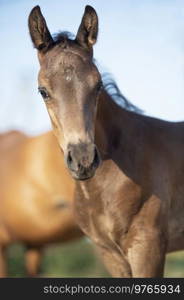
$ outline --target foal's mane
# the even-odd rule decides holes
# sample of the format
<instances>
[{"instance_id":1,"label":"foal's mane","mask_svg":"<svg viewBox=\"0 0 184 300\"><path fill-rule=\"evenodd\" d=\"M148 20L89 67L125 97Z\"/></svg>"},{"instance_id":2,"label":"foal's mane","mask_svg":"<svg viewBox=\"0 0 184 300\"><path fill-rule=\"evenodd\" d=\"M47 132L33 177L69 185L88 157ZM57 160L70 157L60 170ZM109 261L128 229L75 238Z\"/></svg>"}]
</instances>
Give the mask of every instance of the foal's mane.
<instances>
[{"instance_id":1,"label":"foal's mane","mask_svg":"<svg viewBox=\"0 0 184 300\"><path fill-rule=\"evenodd\" d=\"M144 112L142 110L133 104L122 94L115 81L114 81L109 73L102 73L102 76L103 86L105 90L118 105L129 111L131 111L141 114Z\"/></svg>"},{"instance_id":2,"label":"foal's mane","mask_svg":"<svg viewBox=\"0 0 184 300\"><path fill-rule=\"evenodd\" d=\"M132 111L140 114L144 112L139 108L133 104L122 94L115 81L114 81L109 73L102 73L102 76L103 86L105 90L112 99L119 105L125 109L131 111ZM74 42L75 36L71 33L67 31L63 31L53 35L54 43L56 45L61 45L62 48L67 46L68 45L72 42Z\"/></svg>"}]
</instances>

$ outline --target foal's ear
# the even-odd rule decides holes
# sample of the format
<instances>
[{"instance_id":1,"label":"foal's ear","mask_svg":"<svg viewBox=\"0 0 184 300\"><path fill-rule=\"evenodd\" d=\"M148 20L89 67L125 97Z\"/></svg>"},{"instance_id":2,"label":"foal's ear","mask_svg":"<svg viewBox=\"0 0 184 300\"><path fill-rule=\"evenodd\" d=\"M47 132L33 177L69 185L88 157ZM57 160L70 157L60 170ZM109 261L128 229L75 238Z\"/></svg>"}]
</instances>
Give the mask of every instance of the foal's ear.
<instances>
[{"instance_id":1,"label":"foal's ear","mask_svg":"<svg viewBox=\"0 0 184 300\"><path fill-rule=\"evenodd\" d=\"M81 46L89 50L90 50L95 43L97 39L98 29L98 17L96 12L93 7L90 6L86 6L85 9L84 16L83 14L82 20L77 33L76 40Z\"/></svg>"},{"instance_id":2,"label":"foal's ear","mask_svg":"<svg viewBox=\"0 0 184 300\"><path fill-rule=\"evenodd\" d=\"M45 52L53 42L53 40L49 31L45 20L42 14L39 6L35 6L30 13L28 21L30 35L33 43L36 49L41 50L39 51Z\"/></svg>"}]
</instances>

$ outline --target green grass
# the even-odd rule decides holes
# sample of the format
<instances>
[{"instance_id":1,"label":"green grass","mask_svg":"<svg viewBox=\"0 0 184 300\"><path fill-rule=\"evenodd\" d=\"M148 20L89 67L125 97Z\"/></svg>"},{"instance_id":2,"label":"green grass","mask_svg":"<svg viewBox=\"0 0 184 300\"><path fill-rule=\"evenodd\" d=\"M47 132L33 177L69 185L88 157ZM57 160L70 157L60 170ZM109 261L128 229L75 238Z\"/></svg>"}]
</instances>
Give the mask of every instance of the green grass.
<instances>
[{"instance_id":1,"label":"green grass","mask_svg":"<svg viewBox=\"0 0 184 300\"><path fill-rule=\"evenodd\" d=\"M39 276L44 277L101 277L101 276L105 277L109 276L106 271L103 265L100 261L98 255L95 255L95 251L91 243L86 239L82 239L79 241L68 243L63 245L59 244L51 246L45 249L42 261L41 267L41 271ZM25 277L26 273L24 263L24 252L25 250L23 246L17 244L12 246L8 250L8 272L9 276L14 277Z\"/></svg>"},{"instance_id":2,"label":"green grass","mask_svg":"<svg viewBox=\"0 0 184 300\"><path fill-rule=\"evenodd\" d=\"M95 251L91 243L86 239L74 242L63 245L54 245L47 248L44 252L41 268L41 272L39 276L44 277L109 277L109 276L99 258L95 253ZM25 277L26 275L24 264L23 256L25 250L23 246L17 244L10 247L8 251L8 270L9 276L14 277ZM165 271L165 277L184 277L184 251L170 254L167 257Z\"/></svg>"},{"instance_id":3,"label":"green grass","mask_svg":"<svg viewBox=\"0 0 184 300\"><path fill-rule=\"evenodd\" d=\"M167 255L167 257L165 269L165 277L180 277L184 278L184 251L180 251Z\"/></svg>"}]
</instances>

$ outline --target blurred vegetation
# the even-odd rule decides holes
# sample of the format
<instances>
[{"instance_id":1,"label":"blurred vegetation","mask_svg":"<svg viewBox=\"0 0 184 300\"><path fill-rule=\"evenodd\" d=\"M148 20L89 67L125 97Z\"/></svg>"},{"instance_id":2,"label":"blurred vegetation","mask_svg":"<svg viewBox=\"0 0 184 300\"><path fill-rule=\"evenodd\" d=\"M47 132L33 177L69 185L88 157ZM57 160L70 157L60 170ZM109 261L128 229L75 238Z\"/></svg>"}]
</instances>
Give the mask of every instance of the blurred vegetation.
<instances>
[{"instance_id":1,"label":"blurred vegetation","mask_svg":"<svg viewBox=\"0 0 184 300\"><path fill-rule=\"evenodd\" d=\"M109 275L100 261L100 259L91 243L86 239L81 240L70 243L62 245L53 245L45 249L42 261L41 268L40 277L109 277ZM8 251L8 268L9 276L14 277L25 277L26 275L24 263L24 254L25 248L18 244L17 244L10 247ZM168 255L167 258L165 270L165 277L184 277L184 251L176 252Z\"/></svg>"},{"instance_id":2,"label":"blurred vegetation","mask_svg":"<svg viewBox=\"0 0 184 300\"><path fill-rule=\"evenodd\" d=\"M45 248L41 266L41 271L39 275L41 277L101 277L101 276L105 277L109 276L100 260L99 255L96 253L94 248L89 240L85 239L82 239L77 241L64 244L63 245L59 244L53 245ZM24 254L25 248L19 244L15 244L17 245L10 246L8 250L8 272L9 276L14 277L26 277L26 272L24 264Z\"/></svg>"}]
</instances>

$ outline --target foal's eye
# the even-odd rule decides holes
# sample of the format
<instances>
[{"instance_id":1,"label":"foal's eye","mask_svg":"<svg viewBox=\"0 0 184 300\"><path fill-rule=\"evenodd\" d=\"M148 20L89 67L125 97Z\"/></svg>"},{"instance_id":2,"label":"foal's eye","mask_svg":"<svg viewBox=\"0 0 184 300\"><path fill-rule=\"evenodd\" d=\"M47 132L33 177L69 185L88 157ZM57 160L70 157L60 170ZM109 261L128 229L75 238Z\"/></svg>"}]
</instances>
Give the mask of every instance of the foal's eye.
<instances>
[{"instance_id":1,"label":"foal's eye","mask_svg":"<svg viewBox=\"0 0 184 300\"><path fill-rule=\"evenodd\" d=\"M101 81L99 82L98 83L96 87L97 93L98 93L102 90L103 84Z\"/></svg>"},{"instance_id":2,"label":"foal's eye","mask_svg":"<svg viewBox=\"0 0 184 300\"><path fill-rule=\"evenodd\" d=\"M49 95L47 91L44 87L39 87L38 90L42 97L46 100L49 98Z\"/></svg>"}]
</instances>

